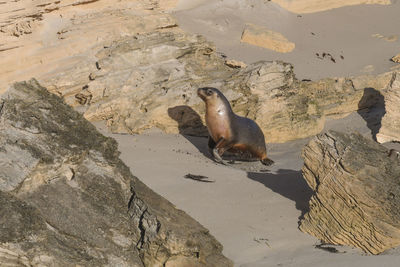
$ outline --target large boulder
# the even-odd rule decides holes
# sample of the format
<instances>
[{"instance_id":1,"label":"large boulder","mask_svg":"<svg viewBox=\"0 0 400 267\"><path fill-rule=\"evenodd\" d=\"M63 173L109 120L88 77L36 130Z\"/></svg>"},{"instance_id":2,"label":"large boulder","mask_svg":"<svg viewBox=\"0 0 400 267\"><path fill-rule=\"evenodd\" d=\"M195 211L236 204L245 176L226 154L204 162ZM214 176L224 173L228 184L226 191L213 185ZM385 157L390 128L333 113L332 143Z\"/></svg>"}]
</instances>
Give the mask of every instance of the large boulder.
<instances>
[{"instance_id":1,"label":"large boulder","mask_svg":"<svg viewBox=\"0 0 400 267\"><path fill-rule=\"evenodd\" d=\"M136 178L119 158L116 141L103 136L87 121L58 97L50 93L35 81L16 83L7 91L0 103L0 265L13 264L19 266L162 266L232 266L231 262L221 254L222 246L208 232L205 228L182 211L178 210L169 202L151 190Z\"/></svg>"},{"instance_id":2,"label":"large boulder","mask_svg":"<svg viewBox=\"0 0 400 267\"><path fill-rule=\"evenodd\" d=\"M274 61L276 62L259 62L248 66L226 81L222 89L231 101L235 112L253 119L258 123L263 130L268 142L282 142L312 136L321 132L324 127L326 118L340 118L358 110L363 110L376 104L380 92L386 89L392 78L392 73L386 73L375 76L361 76L349 78L328 78L317 81L300 81L295 78L292 65L284 62ZM238 92L239 97L235 97L233 92Z\"/></svg>"},{"instance_id":3,"label":"large boulder","mask_svg":"<svg viewBox=\"0 0 400 267\"><path fill-rule=\"evenodd\" d=\"M302 155L304 159L303 174L304 178L314 192L309 203L309 210L300 223L300 229L328 243L354 246L373 254L378 254L390 248L400 245L400 162L398 158L388 156L388 150L383 146L358 134L346 134L332 131L317 136L305 146Z\"/></svg>"},{"instance_id":4,"label":"large boulder","mask_svg":"<svg viewBox=\"0 0 400 267\"><path fill-rule=\"evenodd\" d=\"M392 79L388 90L384 94L385 113L381 121L381 126L378 133L376 137L378 142L382 143L387 142L395 141L400 142L400 72L395 72Z\"/></svg>"},{"instance_id":5,"label":"large boulder","mask_svg":"<svg viewBox=\"0 0 400 267\"><path fill-rule=\"evenodd\" d=\"M202 37L180 33L156 31L122 39L114 42L108 47L99 50L96 56L98 60L86 63L87 69L78 68L54 75L47 83L53 92L61 94L67 103L73 106L80 107L87 119L91 121L105 120L112 131L117 132L140 133L145 130L153 127L157 127L168 133L177 133L180 122L175 120L168 112L169 109L181 106L187 106L200 110L201 104L196 92L197 88L208 83L221 83L236 71L226 65L223 58L216 55L213 48ZM84 78L71 81L70 76L78 76L84 72ZM202 133L201 128L193 128L192 134L198 135Z\"/></svg>"}]
</instances>

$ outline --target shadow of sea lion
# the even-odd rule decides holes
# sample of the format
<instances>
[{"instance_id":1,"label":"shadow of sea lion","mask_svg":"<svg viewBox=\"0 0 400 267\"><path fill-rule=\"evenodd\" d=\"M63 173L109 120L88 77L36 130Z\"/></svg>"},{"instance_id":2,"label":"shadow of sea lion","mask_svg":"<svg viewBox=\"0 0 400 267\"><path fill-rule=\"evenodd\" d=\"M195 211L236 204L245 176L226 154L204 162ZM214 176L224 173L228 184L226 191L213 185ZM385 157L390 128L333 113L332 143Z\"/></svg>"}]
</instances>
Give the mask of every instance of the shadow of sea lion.
<instances>
[{"instance_id":1,"label":"shadow of sea lion","mask_svg":"<svg viewBox=\"0 0 400 267\"><path fill-rule=\"evenodd\" d=\"M296 209L300 210L301 212L299 219L302 219L305 213L309 212L309 201L313 193L312 189L308 185L302 175L301 171L297 171L288 169L280 169L275 173L263 173L247 172L248 178L261 183L273 191L295 202Z\"/></svg>"},{"instance_id":2,"label":"shadow of sea lion","mask_svg":"<svg viewBox=\"0 0 400 267\"><path fill-rule=\"evenodd\" d=\"M179 133L187 139L191 143L204 155L209 158L210 158L207 145L208 140L204 137L208 137L208 132L207 128L203 123L199 114L190 107L185 105L180 105L168 109L168 113L169 117L178 122L178 127Z\"/></svg>"},{"instance_id":3,"label":"shadow of sea lion","mask_svg":"<svg viewBox=\"0 0 400 267\"><path fill-rule=\"evenodd\" d=\"M179 105L181 106L176 106L168 109L168 116L178 122L179 133L183 135L197 136L208 137L208 133L207 128L203 123L199 114L190 107L185 105Z\"/></svg>"},{"instance_id":4,"label":"shadow of sea lion","mask_svg":"<svg viewBox=\"0 0 400 267\"><path fill-rule=\"evenodd\" d=\"M358 104L358 113L366 122L368 127L371 131L372 136L373 140L377 141L376 136L380 129L381 125L382 118L386 112L385 107L384 96L377 90L373 88L365 88L363 95Z\"/></svg>"}]
</instances>

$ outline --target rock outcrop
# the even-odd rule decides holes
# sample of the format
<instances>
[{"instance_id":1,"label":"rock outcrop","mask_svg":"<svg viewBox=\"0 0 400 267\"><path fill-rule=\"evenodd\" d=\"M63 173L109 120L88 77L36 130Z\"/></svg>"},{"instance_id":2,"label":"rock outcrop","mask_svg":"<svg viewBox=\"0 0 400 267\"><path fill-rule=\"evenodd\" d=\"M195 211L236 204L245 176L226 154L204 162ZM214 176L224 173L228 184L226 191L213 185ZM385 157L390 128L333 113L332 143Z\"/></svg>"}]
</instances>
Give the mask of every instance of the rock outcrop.
<instances>
[{"instance_id":1,"label":"rock outcrop","mask_svg":"<svg viewBox=\"0 0 400 267\"><path fill-rule=\"evenodd\" d=\"M313 13L331 9L347 6L365 4L374 4L387 5L391 4L391 0L270 0L276 3L293 13Z\"/></svg>"},{"instance_id":2,"label":"rock outcrop","mask_svg":"<svg viewBox=\"0 0 400 267\"><path fill-rule=\"evenodd\" d=\"M376 95L387 87L392 78L392 72L376 76L362 76L351 78L328 78L317 81L300 81L295 78L292 66L286 63L278 62L260 62L243 69L226 82L221 90L226 94L233 104L233 108L238 114L255 119L263 130L268 142L282 142L312 136L319 133L323 128L327 117L338 118L343 117L352 112L373 106L376 102ZM235 89L239 91L239 97L234 96Z\"/></svg>"},{"instance_id":3,"label":"rock outcrop","mask_svg":"<svg viewBox=\"0 0 400 267\"><path fill-rule=\"evenodd\" d=\"M261 47L282 53L286 53L291 52L295 47L295 43L291 42L284 36L281 33L275 32L264 27L252 24L246 24L241 37L241 42L247 43L253 45Z\"/></svg>"},{"instance_id":4,"label":"rock outcrop","mask_svg":"<svg viewBox=\"0 0 400 267\"><path fill-rule=\"evenodd\" d=\"M388 150L383 146L358 134L344 134L333 131L316 136L304 149L302 155L304 159L303 175L308 184L315 192L310 201L309 211L300 222L300 229L328 243L354 246L373 254L378 254L390 248L400 245L400 162L396 159L388 156Z\"/></svg>"},{"instance_id":5,"label":"rock outcrop","mask_svg":"<svg viewBox=\"0 0 400 267\"><path fill-rule=\"evenodd\" d=\"M388 90L384 93L385 103L385 113L381 121L381 126L376 136L378 142L382 143L387 142L395 141L400 142L400 80L400 73L395 73L391 82Z\"/></svg>"},{"instance_id":6,"label":"rock outcrop","mask_svg":"<svg viewBox=\"0 0 400 267\"><path fill-rule=\"evenodd\" d=\"M81 106L85 112L85 117L91 121L105 120L112 131L119 132L139 133L151 127L157 127L167 132L177 132L179 123L171 118L168 113L168 109L184 105L191 106L201 106L195 91L204 84L215 82L223 83L233 72L231 67L227 66L222 58L217 56L213 48L208 45L203 38L196 36L189 36L183 33L161 32L153 32L123 39L112 43L109 47L101 49L96 55L97 61L87 65L83 68L60 73L47 82L52 87L51 91L59 93L63 96L67 103L74 106ZM71 82L69 77L81 74L85 72L85 79L78 79Z\"/></svg>"},{"instance_id":7,"label":"rock outcrop","mask_svg":"<svg viewBox=\"0 0 400 267\"><path fill-rule=\"evenodd\" d=\"M391 58L392 61L398 63L400 63L400 53L395 56Z\"/></svg>"},{"instance_id":8,"label":"rock outcrop","mask_svg":"<svg viewBox=\"0 0 400 267\"><path fill-rule=\"evenodd\" d=\"M60 1L22 0L17 2L7 1L1 3L0 26L0 54L2 58L2 63L0 67L0 94L13 82L25 80L35 76L42 82L56 73L71 69L92 60L96 52L101 48L122 37L131 36L145 32L157 30L171 30L177 26L175 20L169 15L165 13L166 9L173 7L177 0L140 0L136 1L122 0L116 5L114 0L66 0ZM79 75L70 80L83 79Z\"/></svg>"},{"instance_id":9,"label":"rock outcrop","mask_svg":"<svg viewBox=\"0 0 400 267\"><path fill-rule=\"evenodd\" d=\"M135 177L119 158L119 154L115 140L103 136L87 121L59 98L40 86L34 79L28 82L17 83L4 95L0 103L0 265L25 266L211 266L229 266L233 264L221 254L222 246L198 223L183 212L174 208L172 204L152 191Z\"/></svg>"}]
</instances>

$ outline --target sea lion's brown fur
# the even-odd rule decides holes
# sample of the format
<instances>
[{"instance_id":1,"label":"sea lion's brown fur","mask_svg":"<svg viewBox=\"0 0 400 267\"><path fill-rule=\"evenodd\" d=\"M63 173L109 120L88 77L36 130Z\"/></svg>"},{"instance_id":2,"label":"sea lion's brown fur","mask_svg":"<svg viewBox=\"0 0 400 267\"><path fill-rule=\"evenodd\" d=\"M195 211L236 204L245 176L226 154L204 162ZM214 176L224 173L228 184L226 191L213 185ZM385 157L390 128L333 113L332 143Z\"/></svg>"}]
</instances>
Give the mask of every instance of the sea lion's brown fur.
<instances>
[{"instance_id":1,"label":"sea lion's brown fur","mask_svg":"<svg viewBox=\"0 0 400 267\"><path fill-rule=\"evenodd\" d=\"M225 97L218 89L209 87L199 88L197 92L199 97L206 103L206 113L205 118L207 127L210 135L208 145L211 153L217 162L224 163L221 157L226 150L232 149L241 151L246 153L250 153L253 157L258 159L265 165L270 165L274 162L268 158L267 155L264 134L258 125L251 119L239 116L233 112L228 100Z\"/></svg>"}]
</instances>

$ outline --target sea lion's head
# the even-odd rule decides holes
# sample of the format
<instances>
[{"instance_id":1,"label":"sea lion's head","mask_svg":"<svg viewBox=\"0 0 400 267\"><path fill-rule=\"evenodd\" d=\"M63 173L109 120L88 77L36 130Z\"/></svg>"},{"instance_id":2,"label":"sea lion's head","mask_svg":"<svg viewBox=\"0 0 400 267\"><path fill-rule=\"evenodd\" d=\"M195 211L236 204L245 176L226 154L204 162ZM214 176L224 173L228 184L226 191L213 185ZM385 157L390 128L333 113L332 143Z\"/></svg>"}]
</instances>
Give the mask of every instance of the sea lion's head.
<instances>
[{"instance_id":1,"label":"sea lion's head","mask_svg":"<svg viewBox=\"0 0 400 267\"><path fill-rule=\"evenodd\" d=\"M232 112L231 107L228 100L226 98L218 89L211 87L202 87L204 88L199 88L197 91L198 96L205 102L207 109L214 110L218 112L220 112L224 110L229 113L231 113Z\"/></svg>"},{"instance_id":2,"label":"sea lion's head","mask_svg":"<svg viewBox=\"0 0 400 267\"><path fill-rule=\"evenodd\" d=\"M202 87L204 88L199 88L197 91L198 96L204 101L207 103L207 102L211 101L215 102L216 101L227 101L225 97L218 89L211 87Z\"/></svg>"}]
</instances>

